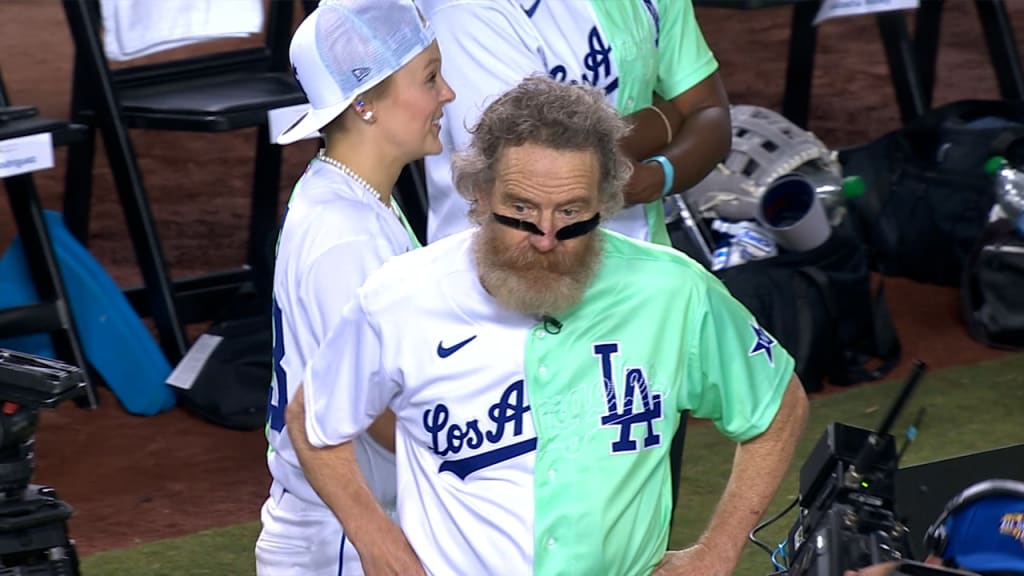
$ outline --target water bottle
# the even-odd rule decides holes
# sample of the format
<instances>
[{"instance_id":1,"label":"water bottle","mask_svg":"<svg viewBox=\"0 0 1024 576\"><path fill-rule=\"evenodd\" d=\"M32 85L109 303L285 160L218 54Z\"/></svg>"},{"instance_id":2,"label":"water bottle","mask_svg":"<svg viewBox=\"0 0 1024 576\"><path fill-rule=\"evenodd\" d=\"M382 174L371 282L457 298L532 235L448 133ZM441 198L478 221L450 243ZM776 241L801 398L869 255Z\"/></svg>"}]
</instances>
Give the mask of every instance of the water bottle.
<instances>
[{"instance_id":1,"label":"water bottle","mask_svg":"<svg viewBox=\"0 0 1024 576\"><path fill-rule=\"evenodd\" d=\"M746 262L774 256L778 254L777 246L773 237L757 223L752 221L729 222L717 218L711 224L712 229L731 237L716 249L712 255L712 270L718 270L742 264Z\"/></svg>"},{"instance_id":2,"label":"water bottle","mask_svg":"<svg viewBox=\"0 0 1024 576\"><path fill-rule=\"evenodd\" d=\"M816 194L821 202L831 226L836 226L844 218L846 211L845 205L846 201L863 196L865 189L865 183L860 176L839 177L830 172L803 167L795 169L792 173L804 178L814 189Z\"/></svg>"},{"instance_id":3,"label":"water bottle","mask_svg":"<svg viewBox=\"0 0 1024 576\"><path fill-rule=\"evenodd\" d=\"M986 162L985 171L993 177L993 182L997 204L1005 214L1008 219L1013 222L1019 233L1024 235L1024 173L1012 166L1004 157L996 156Z\"/></svg>"}]
</instances>

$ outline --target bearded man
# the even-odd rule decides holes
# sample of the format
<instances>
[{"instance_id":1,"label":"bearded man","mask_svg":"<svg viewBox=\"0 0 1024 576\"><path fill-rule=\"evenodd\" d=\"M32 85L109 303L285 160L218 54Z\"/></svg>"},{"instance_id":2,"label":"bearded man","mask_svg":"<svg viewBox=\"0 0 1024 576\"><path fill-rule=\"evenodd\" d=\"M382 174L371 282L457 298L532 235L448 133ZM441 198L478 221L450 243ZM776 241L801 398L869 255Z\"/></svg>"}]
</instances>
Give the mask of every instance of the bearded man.
<instances>
[{"instance_id":1,"label":"bearded man","mask_svg":"<svg viewBox=\"0 0 1024 576\"><path fill-rule=\"evenodd\" d=\"M681 253L633 240L598 226L618 209L631 166L616 144L628 128L597 89L532 76L488 106L474 130L472 146L453 163L455 180L479 226L391 260L370 277L307 369L302 391L288 407L287 426L308 479L345 526L368 574L731 574L749 532L767 507L788 467L808 411L802 387L793 371L794 361L712 275ZM666 552L671 516L669 446L683 410L711 421L737 445L732 474L712 520L699 541L685 549ZM370 494L356 464L350 441L388 407L396 414L395 443L398 479L398 525L385 515Z\"/></svg>"}]
</instances>

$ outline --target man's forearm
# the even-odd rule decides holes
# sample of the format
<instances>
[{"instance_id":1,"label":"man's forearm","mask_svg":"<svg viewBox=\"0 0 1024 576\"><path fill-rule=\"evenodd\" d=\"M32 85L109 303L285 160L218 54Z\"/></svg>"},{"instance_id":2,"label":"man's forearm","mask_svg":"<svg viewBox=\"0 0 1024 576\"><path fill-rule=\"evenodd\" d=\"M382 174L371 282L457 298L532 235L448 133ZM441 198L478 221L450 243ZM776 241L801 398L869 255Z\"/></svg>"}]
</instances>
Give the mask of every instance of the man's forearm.
<instances>
[{"instance_id":1,"label":"man's forearm","mask_svg":"<svg viewBox=\"0 0 1024 576\"><path fill-rule=\"evenodd\" d=\"M777 414L769 428L759 436L737 447L730 479L707 529L700 539L700 543L706 546L716 555L728 560L730 566L735 566L748 534L759 521L775 494L791 463L795 447L806 423L808 410L806 397L799 379L794 375L790 381Z\"/></svg>"},{"instance_id":2,"label":"man's forearm","mask_svg":"<svg viewBox=\"0 0 1024 576\"><path fill-rule=\"evenodd\" d=\"M305 426L305 408L301 386L286 409L286 427L306 478L320 497L345 527L346 536L363 556L388 553L389 548L393 550L399 545L406 546L404 535L375 499L359 469L352 441L331 447L317 448L309 443Z\"/></svg>"}]
</instances>

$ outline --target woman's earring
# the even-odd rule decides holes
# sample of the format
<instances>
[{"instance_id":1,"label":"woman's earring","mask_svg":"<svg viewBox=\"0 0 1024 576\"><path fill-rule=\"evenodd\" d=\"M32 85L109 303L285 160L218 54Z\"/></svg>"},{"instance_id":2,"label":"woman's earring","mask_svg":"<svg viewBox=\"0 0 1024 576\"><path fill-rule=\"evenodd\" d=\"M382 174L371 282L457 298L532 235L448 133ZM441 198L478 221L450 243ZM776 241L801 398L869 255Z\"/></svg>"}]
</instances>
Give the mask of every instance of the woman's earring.
<instances>
[{"instance_id":1,"label":"woman's earring","mask_svg":"<svg viewBox=\"0 0 1024 576\"><path fill-rule=\"evenodd\" d=\"M365 121L372 124L374 117L374 113L370 110L365 110L365 105L364 101L360 99L356 101L355 106L356 111L361 117Z\"/></svg>"}]
</instances>

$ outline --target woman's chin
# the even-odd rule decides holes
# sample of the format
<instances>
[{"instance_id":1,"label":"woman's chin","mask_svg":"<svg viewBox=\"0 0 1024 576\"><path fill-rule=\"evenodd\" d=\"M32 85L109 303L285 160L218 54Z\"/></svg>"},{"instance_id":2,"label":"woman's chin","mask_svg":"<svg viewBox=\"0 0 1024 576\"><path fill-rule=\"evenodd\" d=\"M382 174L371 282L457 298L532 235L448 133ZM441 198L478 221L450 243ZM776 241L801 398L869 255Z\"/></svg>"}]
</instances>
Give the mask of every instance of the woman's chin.
<instances>
[{"instance_id":1,"label":"woman's chin","mask_svg":"<svg viewBox=\"0 0 1024 576\"><path fill-rule=\"evenodd\" d=\"M424 149L424 156L430 156L440 154L443 150L443 145L440 140L441 139L435 137L429 140L428 141Z\"/></svg>"}]
</instances>

